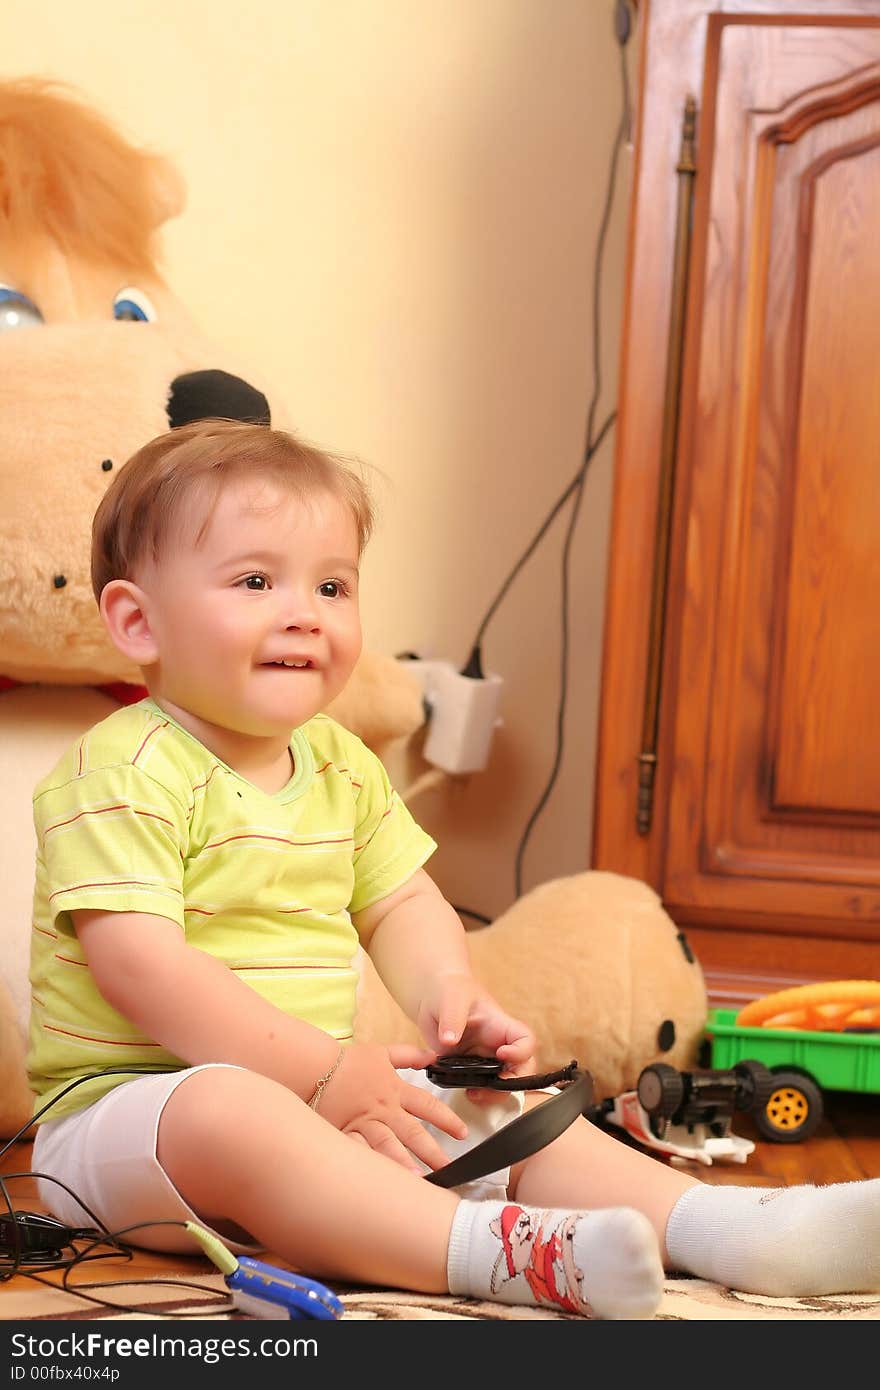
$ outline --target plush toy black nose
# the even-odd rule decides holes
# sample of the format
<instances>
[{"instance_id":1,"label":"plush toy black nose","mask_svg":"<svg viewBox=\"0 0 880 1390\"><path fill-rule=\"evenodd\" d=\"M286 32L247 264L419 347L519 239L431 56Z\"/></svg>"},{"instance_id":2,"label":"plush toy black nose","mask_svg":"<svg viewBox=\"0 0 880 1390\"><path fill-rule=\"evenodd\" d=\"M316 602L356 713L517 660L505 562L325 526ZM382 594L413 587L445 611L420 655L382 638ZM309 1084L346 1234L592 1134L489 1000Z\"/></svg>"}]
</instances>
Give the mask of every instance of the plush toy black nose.
<instances>
[{"instance_id":1,"label":"plush toy black nose","mask_svg":"<svg viewBox=\"0 0 880 1390\"><path fill-rule=\"evenodd\" d=\"M172 429L206 418L232 419L269 426L271 422L270 408L266 397L243 379L220 370L204 370L180 375L171 384L167 407L169 425Z\"/></svg>"}]
</instances>

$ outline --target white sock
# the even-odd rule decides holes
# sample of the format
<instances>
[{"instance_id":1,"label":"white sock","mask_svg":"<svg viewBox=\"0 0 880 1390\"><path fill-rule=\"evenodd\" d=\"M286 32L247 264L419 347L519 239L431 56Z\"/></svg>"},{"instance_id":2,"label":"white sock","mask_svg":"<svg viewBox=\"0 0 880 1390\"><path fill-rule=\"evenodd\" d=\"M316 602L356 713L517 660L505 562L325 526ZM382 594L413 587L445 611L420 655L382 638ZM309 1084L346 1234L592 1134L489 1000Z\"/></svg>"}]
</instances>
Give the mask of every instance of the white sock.
<instances>
[{"instance_id":1,"label":"white sock","mask_svg":"<svg viewBox=\"0 0 880 1390\"><path fill-rule=\"evenodd\" d=\"M662 1296L663 1272L656 1235L645 1215L627 1208L586 1211L524 1207L512 1202L461 1200L454 1217L448 1251L447 1268L450 1293L510 1303L544 1307L606 1319L646 1319L653 1316Z\"/></svg>"},{"instance_id":2,"label":"white sock","mask_svg":"<svg viewBox=\"0 0 880 1390\"><path fill-rule=\"evenodd\" d=\"M672 1209L667 1226L666 1243L670 1259L676 1267L735 1289L773 1296L795 1296L880 1291L880 1179L843 1182L820 1187L800 1186L769 1189L701 1184L687 1190Z\"/></svg>"}]
</instances>

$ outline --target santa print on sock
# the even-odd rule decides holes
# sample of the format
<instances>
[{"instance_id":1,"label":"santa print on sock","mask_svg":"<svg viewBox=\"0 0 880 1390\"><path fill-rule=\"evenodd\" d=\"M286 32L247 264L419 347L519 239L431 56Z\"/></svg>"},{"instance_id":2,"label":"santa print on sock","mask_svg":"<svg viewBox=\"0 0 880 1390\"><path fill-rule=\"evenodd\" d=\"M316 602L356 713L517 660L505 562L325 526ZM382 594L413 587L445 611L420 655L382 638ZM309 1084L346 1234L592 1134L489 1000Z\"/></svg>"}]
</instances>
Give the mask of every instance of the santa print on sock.
<instances>
[{"instance_id":1,"label":"santa print on sock","mask_svg":"<svg viewBox=\"0 0 880 1390\"><path fill-rule=\"evenodd\" d=\"M562 1217L557 1226L545 1234L545 1223L553 1216L551 1212L532 1213L515 1204L508 1204L490 1224L490 1230L501 1240L502 1248L494 1265L490 1286L492 1294L496 1294L502 1284L521 1275L525 1278L537 1304L553 1304L564 1311L582 1314L589 1310L581 1293L582 1272L575 1264L572 1244L577 1217L574 1213Z\"/></svg>"}]
</instances>

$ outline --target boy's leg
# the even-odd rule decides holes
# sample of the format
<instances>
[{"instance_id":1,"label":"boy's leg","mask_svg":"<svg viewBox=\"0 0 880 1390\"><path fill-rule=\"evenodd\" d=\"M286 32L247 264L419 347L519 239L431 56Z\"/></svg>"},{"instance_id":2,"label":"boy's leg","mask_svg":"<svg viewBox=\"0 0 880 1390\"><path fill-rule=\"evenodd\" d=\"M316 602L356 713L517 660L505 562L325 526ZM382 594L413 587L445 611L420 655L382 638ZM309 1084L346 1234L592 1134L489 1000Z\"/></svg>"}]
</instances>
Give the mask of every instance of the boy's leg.
<instances>
[{"instance_id":1,"label":"boy's leg","mask_svg":"<svg viewBox=\"0 0 880 1390\"><path fill-rule=\"evenodd\" d=\"M551 1202L556 1205L598 1208L632 1206L645 1214L654 1227L667 1268L684 1270L740 1290L776 1296L787 1296L880 1290L880 1180L782 1188L706 1184L583 1120L578 1120L553 1143L512 1170L510 1193L523 1203Z\"/></svg>"},{"instance_id":2,"label":"boy's leg","mask_svg":"<svg viewBox=\"0 0 880 1390\"><path fill-rule=\"evenodd\" d=\"M336 1130L279 1084L244 1070L220 1067L197 1071L182 1079L166 1102L160 1119L157 1159L185 1202L216 1230L231 1223L292 1264L313 1275L441 1293L450 1289L449 1273L455 1254L454 1292L607 1317L650 1317L659 1303L662 1271L652 1230L639 1212L533 1212L517 1207L517 1215L542 1242L544 1282L537 1287L523 1268L507 1268L504 1221L511 1204L463 1201Z\"/></svg>"},{"instance_id":3,"label":"boy's leg","mask_svg":"<svg viewBox=\"0 0 880 1390\"><path fill-rule=\"evenodd\" d=\"M635 1207L645 1215L653 1226L664 1262L668 1264L665 1240L669 1214L680 1197L691 1187L700 1184L698 1179L617 1138L607 1131L583 1119L578 1119L552 1143L512 1169L509 1193L519 1201L527 1203L547 1202L557 1206L577 1206L595 1209L624 1206ZM530 1093L525 1099L528 1107L544 1102L546 1097Z\"/></svg>"},{"instance_id":4,"label":"boy's leg","mask_svg":"<svg viewBox=\"0 0 880 1390\"><path fill-rule=\"evenodd\" d=\"M446 1292L446 1250L457 1199L332 1127L278 1083L243 1069L215 1068L195 1072L180 1082L166 1103L159 1124L157 1159L189 1206L216 1227L231 1221L261 1244L310 1274L437 1292Z\"/></svg>"}]
</instances>

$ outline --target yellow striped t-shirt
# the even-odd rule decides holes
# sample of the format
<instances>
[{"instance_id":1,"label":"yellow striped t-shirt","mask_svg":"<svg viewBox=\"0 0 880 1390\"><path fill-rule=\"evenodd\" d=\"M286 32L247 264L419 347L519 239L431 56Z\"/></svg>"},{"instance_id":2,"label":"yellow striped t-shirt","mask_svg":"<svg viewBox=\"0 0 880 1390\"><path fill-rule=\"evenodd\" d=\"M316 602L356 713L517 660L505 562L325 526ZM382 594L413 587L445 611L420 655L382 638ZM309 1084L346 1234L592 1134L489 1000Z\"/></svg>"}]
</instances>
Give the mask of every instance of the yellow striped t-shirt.
<instances>
[{"instance_id":1,"label":"yellow striped t-shirt","mask_svg":"<svg viewBox=\"0 0 880 1390\"><path fill-rule=\"evenodd\" d=\"M268 795L228 767L149 699L112 713L75 743L33 793L37 849L31 960L32 1001L28 1069L38 1109L76 1078L114 1066L173 1070L185 1064L136 1029L102 998L71 924L71 911L82 908L158 914L180 925L189 943L216 957L271 1003L346 1042L352 1037L357 979L353 958L358 942L351 916L398 889L428 859L436 844L417 824L392 788L382 763L356 736L321 714L292 733L293 776L280 792ZM131 1076L108 1075L77 1085L43 1116L55 1119L91 1103Z\"/></svg>"}]
</instances>

